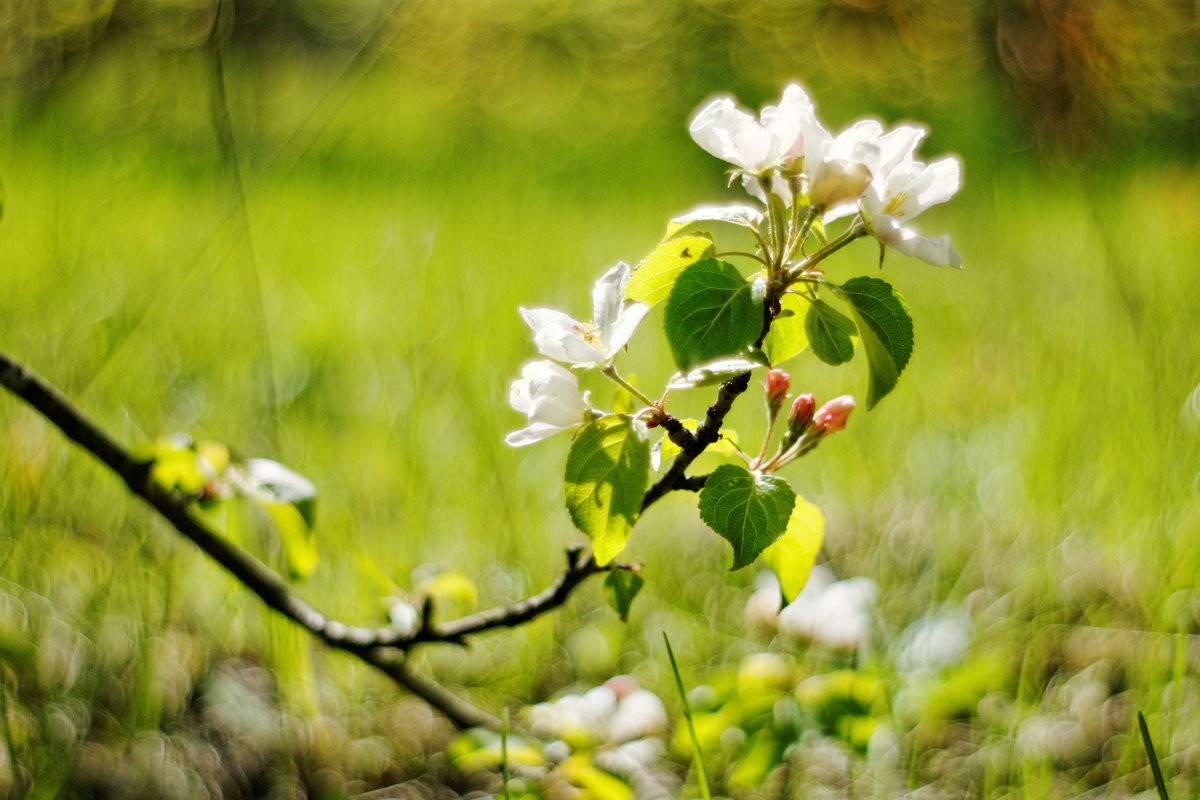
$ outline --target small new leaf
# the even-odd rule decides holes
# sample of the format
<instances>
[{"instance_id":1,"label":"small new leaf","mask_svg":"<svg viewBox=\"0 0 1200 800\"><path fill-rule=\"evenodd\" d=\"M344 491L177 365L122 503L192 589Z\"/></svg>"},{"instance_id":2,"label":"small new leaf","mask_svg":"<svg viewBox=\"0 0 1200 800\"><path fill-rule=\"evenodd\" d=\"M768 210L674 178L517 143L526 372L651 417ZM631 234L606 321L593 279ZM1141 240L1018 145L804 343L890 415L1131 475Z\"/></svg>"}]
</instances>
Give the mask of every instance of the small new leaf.
<instances>
[{"instance_id":1,"label":"small new leaf","mask_svg":"<svg viewBox=\"0 0 1200 800\"><path fill-rule=\"evenodd\" d=\"M591 539L596 563L602 566L612 561L624 548L639 513L647 482L650 457L648 436L644 427L623 416L612 415L595 420L585 425L574 439L567 460L565 479L566 501L569 514L576 527Z\"/></svg>"},{"instance_id":2,"label":"small new leaf","mask_svg":"<svg viewBox=\"0 0 1200 800\"><path fill-rule=\"evenodd\" d=\"M715 248L711 237L706 234L693 234L661 242L635 269L625 287L625 300L639 302L653 307L667 298L676 279L685 268L712 255Z\"/></svg>"},{"instance_id":3,"label":"small new leaf","mask_svg":"<svg viewBox=\"0 0 1200 800\"><path fill-rule=\"evenodd\" d=\"M665 238L669 239L688 226L700 222L717 222L730 224L758 232L763 221L763 214L752 206L740 204L730 205L718 205L702 206L671 220L667 228Z\"/></svg>"},{"instance_id":4,"label":"small new leaf","mask_svg":"<svg viewBox=\"0 0 1200 800\"><path fill-rule=\"evenodd\" d=\"M751 563L784 533L796 501L794 492L785 480L776 476L755 474L737 465L721 465L710 475L699 496L699 512L703 521L733 545L734 559L731 570L737 570Z\"/></svg>"},{"instance_id":5,"label":"small new leaf","mask_svg":"<svg viewBox=\"0 0 1200 800\"><path fill-rule=\"evenodd\" d=\"M866 408L870 409L892 390L911 356L914 342L912 319L903 300L887 282L871 277L855 277L841 286L832 286L834 292L847 302L856 320L869 366L869 381Z\"/></svg>"},{"instance_id":6,"label":"small new leaf","mask_svg":"<svg viewBox=\"0 0 1200 800\"><path fill-rule=\"evenodd\" d=\"M687 267L679 276L667 300L664 318L665 333L679 369L685 372L698 364L741 351L754 341L762 327L762 313L760 304L755 302L753 288L731 264L714 259L708 259Z\"/></svg>"},{"instance_id":7,"label":"small new leaf","mask_svg":"<svg viewBox=\"0 0 1200 800\"><path fill-rule=\"evenodd\" d=\"M764 342L763 348L772 366L778 366L802 352L809 344L805 329L806 302L800 296L793 294L785 294L781 300L781 312L775 317L769 333Z\"/></svg>"},{"instance_id":8,"label":"small new leaf","mask_svg":"<svg viewBox=\"0 0 1200 800\"><path fill-rule=\"evenodd\" d=\"M628 622L628 616L631 605L644 584L643 577L632 570L620 569L615 569L609 572L604 582L605 593L610 604L617 612L622 622Z\"/></svg>"},{"instance_id":9,"label":"small new leaf","mask_svg":"<svg viewBox=\"0 0 1200 800\"><path fill-rule=\"evenodd\" d=\"M317 490L310 481L277 462L266 459L249 459L235 468L237 478L233 484L238 493L253 501L267 512L280 538L289 572L295 580L304 580L314 571L319 561L313 531L317 500Z\"/></svg>"},{"instance_id":10,"label":"small new leaf","mask_svg":"<svg viewBox=\"0 0 1200 800\"><path fill-rule=\"evenodd\" d=\"M811 302L805 318L805 329L810 346L814 354L824 362L834 366L842 364L850 360L854 352L853 337L857 332L853 321L820 299Z\"/></svg>"},{"instance_id":11,"label":"small new leaf","mask_svg":"<svg viewBox=\"0 0 1200 800\"><path fill-rule=\"evenodd\" d=\"M823 515L819 508L798 495L782 536L762 553L761 560L776 574L785 600L789 603L795 600L806 584L823 541L825 522Z\"/></svg>"},{"instance_id":12,"label":"small new leaf","mask_svg":"<svg viewBox=\"0 0 1200 800\"><path fill-rule=\"evenodd\" d=\"M763 352L759 350L749 349L742 353L719 358L693 368L685 373L677 373L669 380L668 389L677 390L708 386L723 382L744 373L760 367L771 368L771 363Z\"/></svg>"}]
</instances>

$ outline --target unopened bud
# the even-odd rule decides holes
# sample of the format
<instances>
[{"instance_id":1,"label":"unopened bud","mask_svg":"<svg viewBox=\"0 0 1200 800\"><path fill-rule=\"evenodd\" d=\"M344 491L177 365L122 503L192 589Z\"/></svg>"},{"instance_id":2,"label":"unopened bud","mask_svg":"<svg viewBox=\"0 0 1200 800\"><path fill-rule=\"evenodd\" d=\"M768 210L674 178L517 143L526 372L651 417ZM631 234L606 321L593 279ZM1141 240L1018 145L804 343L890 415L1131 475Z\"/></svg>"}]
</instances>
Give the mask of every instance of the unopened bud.
<instances>
[{"instance_id":1,"label":"unopened bud","mask_svg":"<svg viewBox=\"0 0 1200 800\"><path fill-rule=\"evenodd\" d=\"M871 181L871 174L869 169L861 163L839 159L831 159L820 164L813 173L810 195L813 205L822 208L829 208L840 204L857 201L863 194Z\"/></svg>"},{"instance_id":2,"label":"unopened bud","mask_svg":"<svg viewBox=\"0 0 1200 800\"><path fill-rule=\"evenodd\" d=\"M789 415L789 434L792 439L796 439L805 432L812 421L816 407L815 398L811 393L798 395L793 402Z\"/></svg>"},{"instance_id":3,"label":"unopened bud","mask_svg":"<svg viewBox=\"0 0 1200 800\"><path fill-rule=\"evenodd\" d=\"M785 372L775 369L767 371L766 382L767 405L772 419L777 415L785 399L790 383L790 376Z\"/></svg>"},{"instance_id":4,"label":"unopened bud","mask_svg":"<svg viewBox=\"0 0 1200 800\"><path fill-rule=\"evenodd\" d=\"M816 431L830 434L842 430L845 426L847 418L856 405L854 399L848 395L844 395L826 402L816 413L813 418L813 426Z\"/></svg>"}]
</instances>

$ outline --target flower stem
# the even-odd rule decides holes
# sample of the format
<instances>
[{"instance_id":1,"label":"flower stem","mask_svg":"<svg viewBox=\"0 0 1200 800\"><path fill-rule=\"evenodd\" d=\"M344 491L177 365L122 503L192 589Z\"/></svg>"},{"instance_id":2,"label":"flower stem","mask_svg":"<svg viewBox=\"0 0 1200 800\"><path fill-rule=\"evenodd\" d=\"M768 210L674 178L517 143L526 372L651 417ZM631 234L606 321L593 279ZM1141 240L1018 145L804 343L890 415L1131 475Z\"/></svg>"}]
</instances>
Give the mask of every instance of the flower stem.
<instances>
[{"instance_id":1,"label":"flower stem","mask_svg":"<svg viewBox=\"0 0 1200 800\"><path fill-rule=\"evenodd\" d=\"M866 229L860 222L856 222L839 237L829 242L810 257L801 262L788 271L785 283L789 285L799 279L801 275L813 269L817 264L855 240L866 235Z\"/></svg>"},{"instance_id":2,"label":"flower stem","mask_svg":"<svg viewBox=\"0 0 1200 800\"><path fill-rule=\"evenodd\" d=\"M637 388L619 375L614 367L610 365L601 370L604 375L616 383L648 406L656 408L660 408L661 404L651 399Z\"/></svg>"}]
</instances>

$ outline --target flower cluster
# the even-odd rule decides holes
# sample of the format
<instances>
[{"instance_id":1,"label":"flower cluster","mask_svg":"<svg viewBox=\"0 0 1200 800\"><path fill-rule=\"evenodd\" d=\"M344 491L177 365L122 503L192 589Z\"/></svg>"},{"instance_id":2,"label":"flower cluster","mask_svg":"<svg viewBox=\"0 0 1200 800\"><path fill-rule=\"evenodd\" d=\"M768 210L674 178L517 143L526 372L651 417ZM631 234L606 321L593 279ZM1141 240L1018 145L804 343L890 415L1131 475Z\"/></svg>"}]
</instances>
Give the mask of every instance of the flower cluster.
<instances>
[{"instance_id":1,"label":"flower cluster","mask_svg":"<svg viewBox=\"0 0 1200 800\"><path fill-rule=\"evenodd\" d=\"M778 105L765 107L757 120L730 98L717 98L698 112L689 129L694 140L709 153L733 165L748 193L768 203L767 191L786 206L807 205L820 209L824 224L858 213L867 231L885 245L935 266L962 267L961 259L946 237L922 237L906 224L930 207L949 200L959 189L961 169L958 160L948 156L928 164L915 160L915 150L928 131L921 127L902 125L887 131L875 120L861 120L835 136L818 121L811 101L800 85L788 85Z\"/></svg>"},{"instance_id":2,"label":"flower cluster","mask_svg":"<svg viewBox=\"0 0 1200 800\"><path fill-rule=\"evenodd\" d=\"M511 385L510 402L514 409L527 415L529 422L526 427L509 435L505 441L512 446L524 446L562 431L575 428L594 416L588 396L580 391L577 378L560 364L582 369L609 369L618 354L626 345L649 309L646 304L624 301L624 291L630 276L630 267L622 261L601 276L593 288L593 321L583 323L558 310L539 308L532 309L520 308L519 313L531 329L539 353L554 361L535 361L524 367L521 378Z\"/></svg>"},{"instance_id":3,"label":"flower cluster","mask_svg":"<svg viewBox=\"0 0 1200 800\"><path fill-rule=\"evenodd\" d=\"M962 261L945 236L926 238L910 227L911 220L960 189L960 165L952 156L924 164L915 155L926 130L909 124L887 129L875 120L862 120L835 134L824 127L804 89L791 84L778 103L755 116L723 97L709 103L692 118L690 134L701 147L732 165L732 175L760 205L701 206L671 221L665 237L635 270L621 261L594 284L592 319L585 322L552 308L520 308L542 360L527 364L510 391L510 402L529 422L505 440L519 447L567 430L574 431L564 477L565 502L573 524L591 539L596 564L606 566L623 551L642 512L670 491L697 491L699 517L733 547L733 570L762 558L794 595L811 567L823 534L824 518L777 473L843 428L857 402L846 394L818 406L813 394L788 395L792 380L780 365L804 352L833 367L856 359L867 366L867 411L893 390L913 353L913 322L903 299L889 283L870 274L837 279L826 273L826 259L861 238L875 238L882 257L887 247L936 265L960 267ZM662 303L662 329L677 369L660 392L649 396L619 373L616 362L649 312ZM752 386L752 372L765 369L766 426L760 446L743 449L725 422L735 400ZM579 382L590 371L622 388L626 414L596 411ZM702 421L673 417L675 393L720 386ZM719 248L709 226L753 236L752 247ZM624 616L639 584L629 579L611 584L613 603ZM704 475L687 472L704 452L726 461ZM647 429L661 428L663 438L651 445ZM839 233L829 226L843 220Z\"/></svg>"}]
</instances>

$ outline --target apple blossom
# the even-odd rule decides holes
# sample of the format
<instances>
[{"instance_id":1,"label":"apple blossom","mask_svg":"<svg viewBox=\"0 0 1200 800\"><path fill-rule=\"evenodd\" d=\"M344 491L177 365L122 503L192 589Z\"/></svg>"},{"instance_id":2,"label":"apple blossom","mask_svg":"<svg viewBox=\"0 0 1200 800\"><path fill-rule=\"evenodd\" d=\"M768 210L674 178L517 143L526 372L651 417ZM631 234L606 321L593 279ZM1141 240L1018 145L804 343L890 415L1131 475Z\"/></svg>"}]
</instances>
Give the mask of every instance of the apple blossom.
<instances>
[{"instance_id":1,"label":"apple blossom","mask_svg":"<svg viewBox=\"0 0 1200 800\"><path fill-rule=\"evenodd\" d=\"M930 207L948 201L961 187L961 168L957 158L947 157L927 165L914 159L913 154L925 131L908 126L902 126L877 140L880 155L871 184L863 195L860 203L863 219L868 231L883 244L935 266L962 267L961 257L950 245L948 236L924 237L905 225L907 220L914 218Z\"/></svg>"},{"instance_id":2,"label":"apple blossom","mask_svg":"<svg viewBox=\"0 0 1200 800\"><path fill-rule=\"evenodd\" d=\"M603 275L593 288L593 322L582 324L559 310L519 308L520 314L533 331L535 343L541 354L557 361L584 368L606 368L626 344L650 308L644 303L625 303L624 290L631 273L629 266L622 261Z\"/></svg>"},{"instance_id":3,"label":"apple blossom","mask_svg":"<svg viewBox=\"0 0 1200 800\"><path fill-rule=\"evenodd\" d=\"M514 409L527 415L529 424L524 428L509 434L504 441L512 447L521 447L578 426L593 416L587 396L579 391L577 377L563 367L550 361L538 361L527 364L522 370L521 378L513 382L510 391L510 403Z\"/></svg>"}]
</instances>

